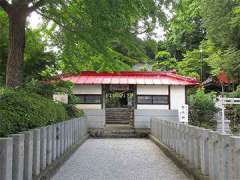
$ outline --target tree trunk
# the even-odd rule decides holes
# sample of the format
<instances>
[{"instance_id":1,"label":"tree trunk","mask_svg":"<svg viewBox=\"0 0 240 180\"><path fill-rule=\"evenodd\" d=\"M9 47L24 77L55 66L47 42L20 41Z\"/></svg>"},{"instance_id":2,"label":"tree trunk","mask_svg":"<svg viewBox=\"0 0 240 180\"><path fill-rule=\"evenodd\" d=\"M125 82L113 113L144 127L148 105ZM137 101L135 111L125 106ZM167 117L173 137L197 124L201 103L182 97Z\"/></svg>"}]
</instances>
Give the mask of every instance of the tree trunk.
<instances>
[{"instance_id":1,"label":"tree trunk","mask_svg":"<svg viewBox=\"0 0 240 180\"><path fill-rule=\"evenodd\" d=\"M27 17L25 12L20 10L16 8L16 9L12 11L9 15L9 40L8 57L6 75L6 86L9 87L18 87L22 85L23 81L23 64L24 58L25 38L25 33L26 17Z\"/></svg>"}]
</instances>

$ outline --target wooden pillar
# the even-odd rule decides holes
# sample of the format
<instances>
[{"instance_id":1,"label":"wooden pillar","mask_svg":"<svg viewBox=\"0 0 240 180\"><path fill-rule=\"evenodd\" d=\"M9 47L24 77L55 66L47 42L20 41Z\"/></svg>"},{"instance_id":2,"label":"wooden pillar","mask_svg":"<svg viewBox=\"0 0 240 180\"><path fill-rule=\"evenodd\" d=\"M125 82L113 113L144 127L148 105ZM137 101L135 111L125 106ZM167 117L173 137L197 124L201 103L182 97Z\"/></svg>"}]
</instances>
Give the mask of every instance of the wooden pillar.
<instances>
[{"instance_id":1,"label":"wooden pillar","mask_svg":"<svg viewBox=\"0 0 240 180\"><path fill-rule=\"evenodd\" d=\"M102 95L101 93L102 99L102 109L105 109L106 105L105 106L106 100L106 90L105 85L100 86L102 87Z\"/></svg>"}]
</instances>

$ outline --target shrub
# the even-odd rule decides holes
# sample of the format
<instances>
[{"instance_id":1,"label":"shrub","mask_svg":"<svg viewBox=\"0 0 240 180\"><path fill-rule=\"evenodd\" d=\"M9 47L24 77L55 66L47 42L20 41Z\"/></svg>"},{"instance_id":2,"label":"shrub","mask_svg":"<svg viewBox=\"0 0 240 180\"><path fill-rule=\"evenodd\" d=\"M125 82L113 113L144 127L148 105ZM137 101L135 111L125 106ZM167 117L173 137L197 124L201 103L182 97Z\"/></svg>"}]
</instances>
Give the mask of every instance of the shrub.
<instances>
[{"instance_id":1,"label":"shrub","mask_svg":"<svg viewBox=\"0 0 240 180\"><path fill-rule=\"evenodd\" d=\"M84 112L83 114L83 110L81 110L76 107L72 104L66 104L64 105L69 117L71 118L75 118L83 116Z\"/></svg>"},{"instance_id":2,"label":"shrub","mask_svg":"<svg viewBox=\"0 0 240 180\"><path fill-rule=\"evenodd\" d=\"M34 93L25 92L25 91L20 90L18 91L11 91L4 94L0 96L0 136L5 136L9 134L27 130L29 129L47 125L57 122L67 120L68 118L67 112L62 104L58 103Z\"/></svg>"},{"instance_id":3,"label":"shrub","mask_svg":"<svg viewBox=\"0 0 240 180\"><path fill-rule=\"evenodd\" d=\"M215 97L216 99L215 93L205 93L204 90L200 89L195 92L194 94L190 95L189 100L190 119L190 123L194 125L203 127L208 128L215 129L216 125L216 120L214 120L214 115L217 111L216 107L215 106Z\"/></svg>"},{"instance_id":4,"label":"shrub","mask_svg":"<svg viewBox=\"0 0 240 180\"><path fill-rule=\"evenodd\" d=\"M50 98L52 98L53 94L56 93L62 92L67 94L71 94L72 89L73 85L70 81L61 81L61 80L50 83L51 82L42 82L32 79L34 80L32 80L24 85L24 87L23 87L25 91L34 92L43 96Z\"/></svg>"}]
</instances>

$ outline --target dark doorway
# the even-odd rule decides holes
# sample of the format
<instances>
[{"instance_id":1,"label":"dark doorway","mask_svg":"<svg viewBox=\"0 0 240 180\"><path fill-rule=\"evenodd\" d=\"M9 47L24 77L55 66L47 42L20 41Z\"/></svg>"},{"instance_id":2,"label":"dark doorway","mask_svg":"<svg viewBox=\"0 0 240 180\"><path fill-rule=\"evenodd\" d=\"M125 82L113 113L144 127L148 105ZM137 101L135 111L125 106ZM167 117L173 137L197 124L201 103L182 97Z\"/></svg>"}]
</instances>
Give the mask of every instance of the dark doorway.
<instances>
[{"instance_id":1,"label":"dark doorway","mask_svg":"<svg viewBox=\"0 0 240 180\"><path fill-rule=\"evenodd\" d=\"M136 103L136 87L132 85L107 85L109 86L105 86L105 100L106 120L106 124L125 124L132 125L133 123L133 113Z\"/></svg>"}]
</instances>

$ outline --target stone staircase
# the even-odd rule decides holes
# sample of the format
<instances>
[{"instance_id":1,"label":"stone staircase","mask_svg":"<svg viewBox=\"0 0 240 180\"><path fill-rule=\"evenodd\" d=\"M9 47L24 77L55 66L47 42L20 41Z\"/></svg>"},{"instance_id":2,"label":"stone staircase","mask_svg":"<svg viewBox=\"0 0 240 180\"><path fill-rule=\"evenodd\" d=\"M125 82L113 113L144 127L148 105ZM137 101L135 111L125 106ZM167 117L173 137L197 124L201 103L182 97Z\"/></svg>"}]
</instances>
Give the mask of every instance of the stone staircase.
<instances>
[{"instance_id":1,"label":"stone staircase","mask_svg":"<svg viewBox=\"0 0 240 180\"><path fill-rule=\"evenodd\" d=\"M106 125L106 127L102 129L91 129L90 128L89 133L92 137L109 138L142 138L147 137L149 133L149 129L136 129L129 125Z\"/></svg>"},{"instance_id":2,"label":"stone staircase","mask_svg":"<svg viewBox=\"0 0 240 180\"><path fill-rule=\"evenodd\" d=\"M123 124L128 125L126 124L131 124L131 122L133 118L133 113L132 109L128 108L108 108L105 110L106 120L106 124Z\"/></svg>"}]
</instances>

